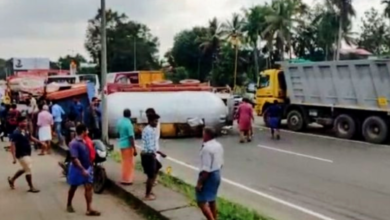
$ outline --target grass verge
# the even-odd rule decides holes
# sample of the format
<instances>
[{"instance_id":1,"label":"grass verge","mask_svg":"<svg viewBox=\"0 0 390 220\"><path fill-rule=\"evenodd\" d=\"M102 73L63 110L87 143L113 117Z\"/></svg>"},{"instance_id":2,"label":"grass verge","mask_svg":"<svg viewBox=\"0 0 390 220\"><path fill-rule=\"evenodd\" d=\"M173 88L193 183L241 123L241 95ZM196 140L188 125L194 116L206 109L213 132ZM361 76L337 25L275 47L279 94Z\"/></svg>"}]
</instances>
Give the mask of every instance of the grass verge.
<instances>
[{"instance_id":1,"label":"grass verge","mask_svg":"<svg viewBox=\"0 0 390 220\"><path fill-rule=\"evenodd\" d=\"M218 209L219 219L224 220L273 220L273 219L260 214L253 210L248 209L242 205L236 203L220 197L218 197L217 201L218 205ZM187 183L180 179L160 171L159 183L167 187L184 195L191 201L191 205L196 206L195 195L195 191L194 186ZM119 162L121 161L120 152L112 152L111 157L114 161ZM142 166L138 160L136 164L136 169L142 171Z\"/></svg>"}]
</instances>

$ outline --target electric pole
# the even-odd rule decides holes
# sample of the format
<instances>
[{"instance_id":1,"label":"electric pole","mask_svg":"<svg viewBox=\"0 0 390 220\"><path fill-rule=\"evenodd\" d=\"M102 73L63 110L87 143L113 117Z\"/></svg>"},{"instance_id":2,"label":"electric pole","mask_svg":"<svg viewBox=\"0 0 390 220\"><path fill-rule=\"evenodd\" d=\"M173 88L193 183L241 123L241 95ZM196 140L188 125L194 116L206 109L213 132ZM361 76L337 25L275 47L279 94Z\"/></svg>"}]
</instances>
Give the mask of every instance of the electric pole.
<instances>
[{"instance_id":1,"label":"electric pole","mask_svg":"<svg viewBox=\"0 0 390 220\"><path fill-rule=\"evenodd\" d=\"M107 68L107 54L106 33L106 4L105 0L101 0L101 74L102 88L104 88L106 84ZM105 95L103 91L101 96L102 100L102 129L101 127L102 134L102 138L103 142L108 143L108 129L107 104L106 93Z\"/></svg>"}]
</instances>

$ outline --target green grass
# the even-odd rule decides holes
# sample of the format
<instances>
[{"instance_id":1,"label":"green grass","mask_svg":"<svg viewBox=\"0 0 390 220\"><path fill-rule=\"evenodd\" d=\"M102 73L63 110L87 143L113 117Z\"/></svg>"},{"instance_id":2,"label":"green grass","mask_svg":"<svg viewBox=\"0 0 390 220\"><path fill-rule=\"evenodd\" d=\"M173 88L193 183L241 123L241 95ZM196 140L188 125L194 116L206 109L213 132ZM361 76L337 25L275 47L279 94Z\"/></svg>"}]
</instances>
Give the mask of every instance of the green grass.
<instances>
[{"instance_id":1,"label":"green grass","mask_svg":"<svg viewBox=\"0 0 390 220\"><path fill-rule=\"evenodd\" d=\"M260 214L253 210L247 208L242 205L228 200L220 197L217 199L219 219L222 220L273 220L273 219ZM178 178L169 175L163 172L160 172L159 181L162 185L167 187L184 195L191 201L190 205L196 206L195 195L195 190L193 186L185 182ZM111 157L114 161L119 162L121 161L120 152L112 152ZM136 166L136 170L142 170L142 167L139 161L137 161Z\"/></svg>"}]
</instances>

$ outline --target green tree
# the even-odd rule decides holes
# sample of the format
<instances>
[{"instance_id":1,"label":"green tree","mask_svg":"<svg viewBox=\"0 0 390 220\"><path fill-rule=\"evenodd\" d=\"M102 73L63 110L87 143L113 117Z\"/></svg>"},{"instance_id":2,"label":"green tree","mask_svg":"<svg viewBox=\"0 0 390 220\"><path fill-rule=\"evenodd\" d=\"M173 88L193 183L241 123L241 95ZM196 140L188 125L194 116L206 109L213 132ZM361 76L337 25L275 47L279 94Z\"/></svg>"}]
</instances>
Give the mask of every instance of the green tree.
<instances>
[{"instance_id":1,"label":"green tree","mask_svg":"<svg viewBox=\"0 0 390 220\"><path fill-rule=\"evenodd\" d=\"M291 43L294 26L298 23L302 23L302 20L299 19L299 16L305 13L307 9L305 5L299 0L273 0L271 7L272 11L266 18L268 25L264 33L268 35L269 37L268 41L271 48L275 39L276 48L281 55L282 61L284 58L283 54L284 54L286 47L289 52L291 58L292 52L291 47Z\"/></svg>"},{"instance_id":2,"label":"green tree","mask_svg":"<svg viewBox=\"0 0 390 220\"><path fill-rule=\"evenodd\" d=\"M57 65L62 69L68 70L70 69L70 65L72 61L76 63L78 70L80 69L80 64L86 62L86 60L81 54L78 54L74 55L67 55L58 59Z\"/></svg>"},{"instance_id":3,"label":"green tree","mask_svg":"<svg viewBox=\"0 0 390 220\"><path fill-rule=\"evenodd\" d=\"M229 44L233 45L235 53L234 66L234 84L233 82L234 87L236 87L237 81L238 63L239 53L239 48L244 39L243 32L244 24L245 24L243 19L239 14L235 13L232 16L232 18L222 25L223 33L224 36L225 34L226 39Z\"/></svg>"},{"instance_id":4,"label":"green tree","mask_svg":"<svg viewBox=\"0 0 390 220\"><path fill-rule=\"evenodd\" d=\"M166 54L166 58L170 58L171 63L173 61L175 66L180 66L185 68L188 72L189 77L194 79L205 80L212 67L212 54L208 52L206 49L201 47L201 39L207 39L209 35L209 30L205 27L195 27L190 30L186 30L182 31L175 36L174 40L174 44L171 50Z\"/></svg>"},{"instance_id":5,"label":"green tree","mask_svg":"<svg viewBox=\"0 0 390 220\"><path fill-rule=\"evenodd\" d=\"M337 43L337 49L336 60L340 60L340 54L341 44L344 33L348 31L348 29L350 26L352 17L356 16L356 13L352 3L352 0L327 0L336 10L337 8L337 13L339 21L338 28L339 28L338 32Z\"/></svg>"},{"instance_id":6,"label":"green tree","mask_svg":"<svg viewBox=\"0 0 390 220\"><path fill-rule=\"evenodd\" d=\"M258 5L250 8L244 11L245 16L246 20L244 25L243 30L246 34L248 39L247 41L253 50L254 68L255 73L254 75L254 79L256 82L257 73L258 75L260 71L259 60L259 42L265 37L261 34L267 29L267 22L266 18L270 13L271 10L268 4L263 5Z\"/></svg>"},{"instance_id":7,"label":"green tree","mask_svg":"<svg viewBox=\"0 0 390 220\"><path fill-rule=\"evenodd\" d=\"M158 48L159 44L158 39L151 34L150 30L146 25L133 21L129 21L126 15L110 10L106 11L107 21L107 57L108 71L112 72L117 71L126 71L133 70L134 66L138 70L154 70L160 68L160 64L158 60ZM93 60L96 63L100 66L100 56L101 52L100 43L100 26L101 18L99 10L96 16L88 22L87 36L85 46Z\"/></svg>"},{"instance_id":8,"label":"green tree","mask_svg":"<svg viewBox=\"0 0 390 220\"><path fill-rule=\"evenodd\" d=\"M166 74L166 78L170 80L175 83L179 83L180 81L184 79L188 79L189 77L189 75L187 71L184 67L177 67L175 68L171 70L173 71L169 71L164 74Z\"/></svg>"},{"instance_id":9,"label":"green tree","mask_svg":"<svg viewBox=\"0 0 390 220\"><path fill-rule=\"evenodd\" d=\"M383 55L389 53L389 44L390 40L388 31L389 27L385 23L384 15L381 15L376 9L372 8L365 12L365 16L362 20L362 24L361 27L362 31L359 37L357 42L359 47L364 48L371 51L376 55Z\"/></svg>"}]
</instances>

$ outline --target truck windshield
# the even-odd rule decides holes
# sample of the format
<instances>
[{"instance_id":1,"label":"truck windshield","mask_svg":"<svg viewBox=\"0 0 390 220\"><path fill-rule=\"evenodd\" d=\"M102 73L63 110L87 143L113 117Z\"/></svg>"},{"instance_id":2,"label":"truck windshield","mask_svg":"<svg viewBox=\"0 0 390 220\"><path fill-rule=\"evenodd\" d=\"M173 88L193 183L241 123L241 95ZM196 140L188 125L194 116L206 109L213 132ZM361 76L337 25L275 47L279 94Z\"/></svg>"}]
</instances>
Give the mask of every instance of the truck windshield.
<instances>
[{"instance_id":1,"label":"truck windshield","mask_svg":"<svg viewBox=\"0 0 390 220\"><path fill-rule=\"evenodd\" d=\"M260 75L258 88L265 88L269 86L269 82L270 78L269 75Z\"/></svg>"}]
</instances>

